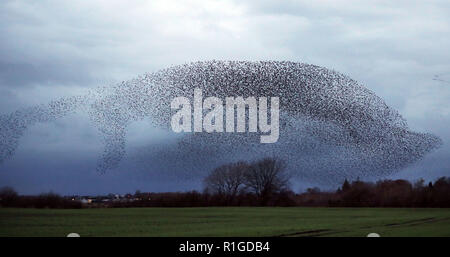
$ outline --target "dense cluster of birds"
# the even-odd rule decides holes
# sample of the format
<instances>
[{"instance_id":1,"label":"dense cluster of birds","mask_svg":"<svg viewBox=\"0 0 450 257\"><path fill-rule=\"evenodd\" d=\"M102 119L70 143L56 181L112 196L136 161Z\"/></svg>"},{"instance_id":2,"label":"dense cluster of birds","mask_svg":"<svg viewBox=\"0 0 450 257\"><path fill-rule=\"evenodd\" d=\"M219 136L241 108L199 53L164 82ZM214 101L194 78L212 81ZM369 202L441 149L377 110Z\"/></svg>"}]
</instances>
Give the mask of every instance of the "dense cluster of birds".
<instances>
[{"instance_id":1,"label":"dense cluster of birds","mask_svg":"<svg viewBox=\"0 0 450 257\"><path fill-rule=\"evenodd\" d=\"M174 173L177 177L204 175L215 165L230 161L245 160L273 156L285 160L290 170L297 176L322 183L336 183L346 178L389 175L420 159L426 154L442 144L439 138L431 134L414 132L409 129L407 123L397 111L389 107L380 97L347 76L325 68L303 63L271 61L252 62L242 61L206 61L177 66L146 74L110 87L99 88L84 96L64 98L47 104L24 109L0 117L0 162L12 156L26 128L38 122L49 122L78 110L85 110L102 133L105 147L98 166L100 173L117 167L125 155L127 126L133 122L148 118L156 126L169 130L173 112L169 106L173 98L183 96L193 99L194 88L202 89L204 97L215 96L223 99L230 96L280 97L280 138L276 144L259 144L259 135L252 133L185 133L173 144L153 145L140 149L137 160L148 164L149 171Z\"/></svg>"}]
</instances>

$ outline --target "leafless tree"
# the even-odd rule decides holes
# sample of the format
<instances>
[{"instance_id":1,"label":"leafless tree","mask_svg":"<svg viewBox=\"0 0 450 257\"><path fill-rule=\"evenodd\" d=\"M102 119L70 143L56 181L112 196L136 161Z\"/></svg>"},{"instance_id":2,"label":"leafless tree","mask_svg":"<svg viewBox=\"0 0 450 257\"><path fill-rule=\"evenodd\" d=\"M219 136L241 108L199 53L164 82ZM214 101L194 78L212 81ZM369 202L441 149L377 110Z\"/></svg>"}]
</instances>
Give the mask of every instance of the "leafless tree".
<instances>
[{"instance_id":1,"label":"leafless tree","mask_svg":"<svg viewBox=\"0 0 450 257\"><path fill-rule=\"evenodd\" d=\"M12 206L14 202L18 199L18 194L13 188L9 187L3 187L1 188L0 189L0 206Z\"/></svg>"},{"instance_id":2,"label":"leafless tree","mask_svg":"<svg viewBox=\"0 0 450 257\"><path fill-rule=\"evenodd\" d=\"M259 161L250 164L244 175L245 179L245 183L246 187L256 194L262 201L264 205L273 193L277 193L288 189L290 176L286 170L286 166L284 162L278 159L274 158L266 158Z\"/></svg>"},{"instance_id":3,"label":"leafless tree","mask_svg":"<svg viewBox=\"0 0 450 257\"><path fill-rule=\"evenodd\" d=\"M244 162L239 162L235 163L223 165L219 167L214 170L204 179L204 183L205 187L208 191L212 193L224 195L231 199L235 197L239 190L243 188L244 182L244 175L247 169L248 169L248 165Z\"/></svg>"}]
</instances>

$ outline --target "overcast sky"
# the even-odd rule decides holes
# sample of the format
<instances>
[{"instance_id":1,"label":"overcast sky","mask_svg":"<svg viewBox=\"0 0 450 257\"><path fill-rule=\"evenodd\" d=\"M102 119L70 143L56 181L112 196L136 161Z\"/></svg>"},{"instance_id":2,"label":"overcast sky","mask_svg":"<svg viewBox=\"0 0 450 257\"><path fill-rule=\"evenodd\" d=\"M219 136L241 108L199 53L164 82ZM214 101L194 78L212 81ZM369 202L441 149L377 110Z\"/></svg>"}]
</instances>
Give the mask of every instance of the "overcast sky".
<instances>
[{"instance_id":1,"label":"overcast sky","mask_svg":"<svg viewBox=\"0 0 450 257\"><path fill-rule=\"evenodd\" d=\"M0 6L0 114L7 114L21 107L44 103L62 96L83 94L90 89L108 85L169 66L200 60L285 60L311 63L336 70L352 77L384 99L390 106L398 110L408 122L412 130L433 133L441 137L445 143L442 148L430 154L421 161L394 176L413 180L421 177L430 180L440 176L450 176L450 104L450 3L446 1L203 1L17 1L2 0ZM76 114L49 124L39 124L29 129L23 138L15 156L0 166L0 186L8 185L27 195L52 190L62 194L77 193L89 194L115 192L186 190L198 187L196 182L171 180L161 181L132 171L124 167L100 176L95 170L97 160L102 150L99 133L84 114ZM158 131L143 130L148 124L143 122L130 127L129 147L145 143L159 142Z\"/></svg>"}]
</instances>

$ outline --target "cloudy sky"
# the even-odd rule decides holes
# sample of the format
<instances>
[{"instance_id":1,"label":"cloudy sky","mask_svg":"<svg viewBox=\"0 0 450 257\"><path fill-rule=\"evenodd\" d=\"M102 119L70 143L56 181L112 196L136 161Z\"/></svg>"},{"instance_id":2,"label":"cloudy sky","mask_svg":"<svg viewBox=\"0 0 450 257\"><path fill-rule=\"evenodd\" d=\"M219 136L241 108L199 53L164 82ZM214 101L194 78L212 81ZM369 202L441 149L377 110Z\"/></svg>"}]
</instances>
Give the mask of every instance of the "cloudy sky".
<instances>
[{"instance_id":1,"label":"cloudy sky","mask_svg":"<svg viewBox=\"0 0 450 257\"><path fill-rule=\"evenodd\" d=\"M446 1L247 1L89 1L16 1L2 0L0 4L0 114L8 114L22 107L44 103L62 96L83 94L92 89L130 79L138 75L174 65L200 60L286 60L310 63L339 71L357 80L382 98L406 118L412 130L433 133L443 138L444 146L415 165L399 172L394 176L413 180L422 177L428 180L450 174L450 104L450 4ZM126 166L102 175L95 172L97 159L102 150L99 133L82 112L48 124L39 124L29 129L23 138L15 156L0 166L0 186L10 185L23 194L33 194L51 190L64 194L89 194L115 192L186 190L198 187L196 181L160 180L140 174ZM130 148L144 141L148 143L161 141L160 131L154 131L144 123L131 126L128 137Z\"/></svg>"}]
</instances>

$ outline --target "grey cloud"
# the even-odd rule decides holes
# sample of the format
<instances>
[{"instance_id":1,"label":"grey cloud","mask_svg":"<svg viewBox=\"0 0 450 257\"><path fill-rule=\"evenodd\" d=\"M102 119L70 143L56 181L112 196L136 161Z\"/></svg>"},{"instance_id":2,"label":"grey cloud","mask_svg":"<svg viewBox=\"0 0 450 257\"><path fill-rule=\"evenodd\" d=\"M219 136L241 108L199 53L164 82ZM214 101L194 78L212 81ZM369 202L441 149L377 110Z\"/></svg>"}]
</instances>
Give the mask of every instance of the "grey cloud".
<instances>
[{"instance_id":1,"label":"grey cloud","mask_svg":"<svg viewBox=\"0 0 450 257\"><path fill-rule=\"evenodd\" d=\"M6 87L29 86L40 84L50 84L70 86L73 85L89 85L93 79L88 68L78 63L64 63L60 64L51 62L49 64L41 63L40 64L34 63L10 63L0 62L0 83Z\"/></svg>"}]
</instances>

